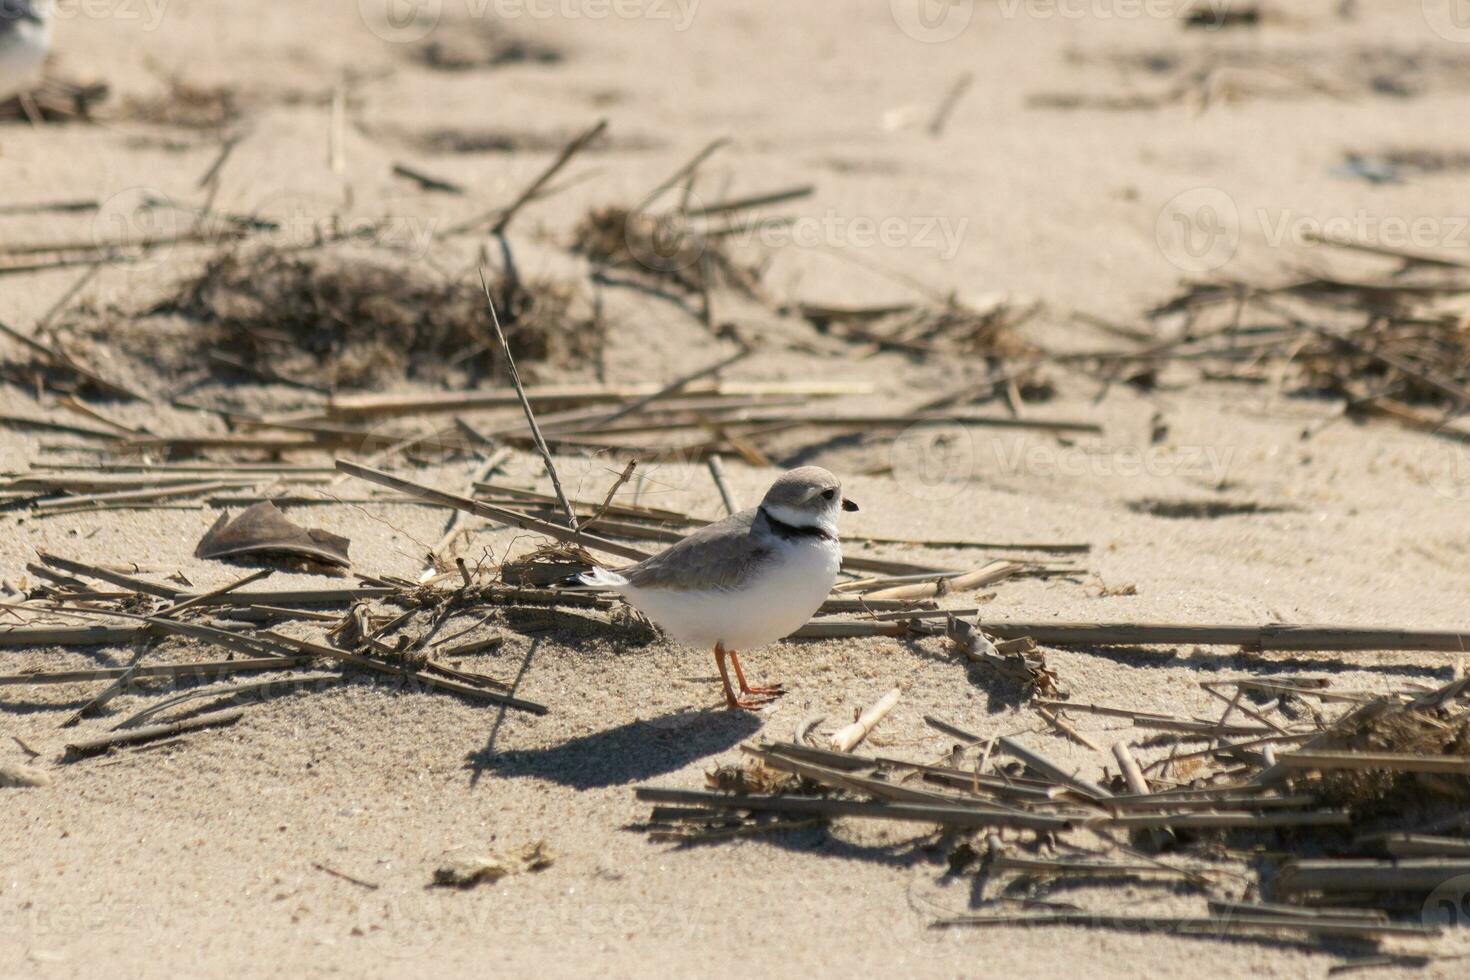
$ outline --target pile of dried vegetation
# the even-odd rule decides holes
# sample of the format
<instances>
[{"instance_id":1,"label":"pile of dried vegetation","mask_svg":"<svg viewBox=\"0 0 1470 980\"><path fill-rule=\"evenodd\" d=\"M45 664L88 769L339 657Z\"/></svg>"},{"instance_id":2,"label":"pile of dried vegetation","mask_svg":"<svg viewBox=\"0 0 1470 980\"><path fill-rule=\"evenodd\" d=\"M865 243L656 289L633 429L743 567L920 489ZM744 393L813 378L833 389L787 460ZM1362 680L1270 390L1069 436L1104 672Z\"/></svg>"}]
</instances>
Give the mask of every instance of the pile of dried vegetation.
<instances>
[{"instance_id":1,"label":"pile of dried vegetation","mask_svg":"<svg viewBox=\"0 0 1470 980\"><path fill-rule=\"evenodd\" d=\"M503 374L500 351L490 330L486 298L477 278L445 279L387 254L269 249L220 253L174 297L149 313L177 315L204 328L193 333L211 362L267 378L282 377L331 389L373 386L403 378L442 381L459 371ZM589 311L580 311L577 292L566 283L501 281L493 286L513 355L520 364L575 368L598 358L603 340L602 323Z\"/></svg>"}]
</instances>

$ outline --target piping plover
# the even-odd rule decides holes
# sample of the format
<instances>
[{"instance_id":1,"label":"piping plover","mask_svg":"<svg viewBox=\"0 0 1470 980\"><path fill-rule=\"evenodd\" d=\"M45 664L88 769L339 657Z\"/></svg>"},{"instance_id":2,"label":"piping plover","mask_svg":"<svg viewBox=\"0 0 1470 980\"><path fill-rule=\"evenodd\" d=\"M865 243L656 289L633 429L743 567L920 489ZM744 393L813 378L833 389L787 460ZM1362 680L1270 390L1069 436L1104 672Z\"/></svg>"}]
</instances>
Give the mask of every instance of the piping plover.
<instances>
[{"instance_id":1,"label":"piping plover","mask_svg":"<svg viewBox=\"0 0 1470 980\"><path fill-rule=\"evenodd\" d=\"M41 5L32 0L0 0L0 101L28 92L38 84L49 45L49 26L42 14Z\"/></svg>"},{"instance_id":2,"label":"piping plover","mask_svg":"<svg viewBox=\"0 0 1470 980\"><path fill-rule=\"evenodd\" d=\"M779 640L803 626L828 597L842 562L836 521L840 510L857 511L857 505L843 497L839 480L824 468L807 466L784 473L771 485L760 505L709 525L645 561L617 571L596 568L573 579L578 585L614 591L668 632L679 643L713 649L727 704L732 709L752 709L783 693L780 687L752 687L746 681L737 652ZM739 697L733 689L726 664L727 655L739 687Z\"/></svg>"}]
</instances>

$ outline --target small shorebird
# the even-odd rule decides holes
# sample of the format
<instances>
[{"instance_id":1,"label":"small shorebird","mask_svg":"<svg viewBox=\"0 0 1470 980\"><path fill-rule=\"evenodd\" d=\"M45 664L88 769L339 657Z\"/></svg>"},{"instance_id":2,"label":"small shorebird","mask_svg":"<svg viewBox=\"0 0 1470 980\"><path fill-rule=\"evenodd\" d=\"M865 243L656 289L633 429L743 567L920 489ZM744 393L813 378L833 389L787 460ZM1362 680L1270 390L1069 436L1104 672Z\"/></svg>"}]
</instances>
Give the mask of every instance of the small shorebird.
<instances>
[{"instance_id":1,"label":"small shorebird","mask_svg":"<svg viewBox=\"0 0 1470 980\"><path fill-rule=\"evenodd\" d=\"M828 597L842 562L836 521L840 510L857 511L857 505L842 496L840 481L824 468L809 466L786 472L774 482L757 508L746 510L697 531L657 555L617 572L596 568L573 579L578 585L614 591L668 632L679 643L713 649L727 704L731 709L753 709L783 694L781 686L753 687L747 683L736 651L762 646L786 636L803 626ZM727 656L740 689L737 697L726 666Z\"/></svg>"},{"instance_id":2,"label":"small shorebird","mask_svg":"<svg viewBox=\"0 0 1470 980\"><path fill-rule=\"evenodd\" d=\"M49 27L35 0L0 0L0 101L28 94L38 83L49 46Z\"/></svg>"}]
</instances>

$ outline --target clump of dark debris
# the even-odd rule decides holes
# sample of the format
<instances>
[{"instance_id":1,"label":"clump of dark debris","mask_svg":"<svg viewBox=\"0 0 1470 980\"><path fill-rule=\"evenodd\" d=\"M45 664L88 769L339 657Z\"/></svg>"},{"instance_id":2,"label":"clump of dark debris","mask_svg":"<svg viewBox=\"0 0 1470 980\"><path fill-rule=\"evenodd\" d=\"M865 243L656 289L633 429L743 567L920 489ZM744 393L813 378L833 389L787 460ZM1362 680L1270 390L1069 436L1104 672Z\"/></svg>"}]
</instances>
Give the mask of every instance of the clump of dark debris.
<instances>
[{"instance_id":1,"label":"clump of dark debris","mask_svg":"<svg viewBox=\"0 0 1470 980\"><path fill-rule=\"evenodd\" d=\"M1018 357L1038 352L1020 336L1019 328L1039 311L1039 304L1016 306L1003 297L972 305L951 297L948 302L865 307L838 307L801 304L798 312L820 331L843 339L919 355L942 353L977 354L999 358Z\"/></svg>"},{"instance_id":2,"label":"clump of dark debris","mask_svg":"<svg viewBox=\"0 0 1470 980\"><path fill-rule=\"evenodd\" d=\"M119 113L129 121L199 130L223 129L239 121L244 115L245 101L239 90L230 85L207 85L194 83L177 76L164 78L165 89L158 95L128 98Z\"/></svg>"},{"instance_id":3,"label":"clump of dark debris","mask_svg":"<svg viewBox=\"0 0 1470 980\"><path fill-rule=\"evenodd\" d=\"M750 297L759 298L760 267L740 263L732 255L726 243L732 232L739 231L739 224L710 225L698 215L678 209L657 213L610 205L589 211L575 230L572 250L587 257L594 265L626 272L664 287L690 293L702 293L722 283Z\"/></svg>"},{"instance_id":4,"label":"clump of dark debris","mask_svg":"<svg viewBox=\"0 0 1470 980\"><path fill-rule=\"evenodd\" d=\"M557 128L543 130L492 126L486 127L440 126L421 130L383 126L363 130L371 135L380 136L403 144L419 152L432 155L516 153L547 153L559 151L574 137ZM629 134L616 137L605 135L599 137L583 148L583 152L636 152L657 149L662 146L661 140L647 135Z\"/></svg>"},{"instance_id":5,"label":"clump of dark debris","mask_svg":"<svg viewBox=\"0 0 1470 980\"><path fill-rule=\"evenodd\" d=\"M1375 702L1341 720L1318 747L1324 750L1367 753L1392 753L1426 757L1447 756L1458 758L1470 756L1470 713L1410 705L1391 706L1384 702ZM1348 807L1360 818L1395 818L1440 803L1470 801L1470 776L1385 769L1342 769L1309 774L1296 781L1297 788L1314 792L1329 804Z\"/></svg>"},{"instance_id":6,"label":"clump of dark debris","mask_svg":"<svg viewBox=\"0 0 1470 980\"><path fill-rule=\"evenodd\" d=\"M456 370L496 374L502 369L500 352L490 333L486 300L478 279L443 279L391 256L270 249L221 253L173 299L149 312L177 315L206 329L195 332L197 344L226 356L208 359L217 367L269 379L283 378L331 389L362 387L402 378L443 380ZM577 367L598 357L604 335L600 321L591 311L581 311L578 294L568 283L503 280L492 285L513 355L522 366Z\"/></svg>"},{"instance_id":7,"label":"clump of dark debris","mask_svg":"<svg viewBox=\"0 0 1470 980\"><path fill-rule=\"evenodd\" d=\"M774 769L757 760L739 765L725 765L705 774L706 784L710 789L722 792L756 795L773 795L787 793L806 793L820 790L819 786L798 776Z\"/></svg>"},{"instance_id":8,"label":"clump of dark debris","mask_svg":"<svg viewBox=\"0 0 1470 980\"><path fill-rule=\"evenodd\" d=\"M480 25L478 29L444 31L412 50L412 59L425 67L438 71L457 72L516 64L556 64L564 60L564 52L559 48L547 43L509 33L498 27Z\"/></svg>"},{"instance_id":9,"label":"clump of dark debris","mask_svg":"<svg viewBox=\"0 0 1470 980\"><path fill-rule=\"evenodd\" d=\"M0 122L58 123L95 121L100 105L107 100L111 90L106 83L94 81L83 82L48 74L35 90L25 93L25 98L14 96L0 101Z\"/></svg>"}]
</instances>

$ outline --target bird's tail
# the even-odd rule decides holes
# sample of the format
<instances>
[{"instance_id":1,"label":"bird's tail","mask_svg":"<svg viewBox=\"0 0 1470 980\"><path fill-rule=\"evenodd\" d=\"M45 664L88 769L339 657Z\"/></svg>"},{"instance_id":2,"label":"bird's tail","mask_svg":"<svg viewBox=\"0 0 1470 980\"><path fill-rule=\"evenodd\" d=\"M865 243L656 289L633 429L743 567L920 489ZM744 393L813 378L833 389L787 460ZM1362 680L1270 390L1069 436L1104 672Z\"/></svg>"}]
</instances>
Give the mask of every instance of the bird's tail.
<instances>
[{"instance_id":1,"label":"bird's tail","mask_svg":"<svg viewBox=\"0 0 1470 980\"><path fill-rule=\"evenodd\" d=\"M623 576L600 567L595 567L590 571L571 576L564 580L560 584L562 588L572 590L619 590L628 585L628 580Z\"/></svg>"}]
</instances>

